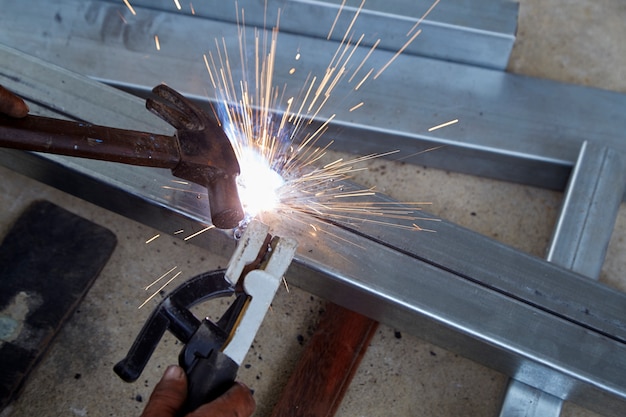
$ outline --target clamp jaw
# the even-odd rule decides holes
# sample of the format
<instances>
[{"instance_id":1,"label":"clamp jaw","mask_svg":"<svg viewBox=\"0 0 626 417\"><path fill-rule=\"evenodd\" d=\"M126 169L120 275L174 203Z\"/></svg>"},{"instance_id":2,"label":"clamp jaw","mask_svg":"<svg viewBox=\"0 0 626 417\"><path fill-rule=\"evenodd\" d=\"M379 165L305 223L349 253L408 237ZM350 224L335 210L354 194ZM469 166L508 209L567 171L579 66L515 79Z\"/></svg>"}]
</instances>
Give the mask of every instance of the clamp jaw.
<instances>
[{"instance_id":1,"label":"clamp jaw","mask_svg":"<svg viewBox=\"0 0 626 417\"><path fill-rule=\"evenodd\" d=\"M159 303L140 332L125 358L114 366L114 370L124 381L133 382L138 379L164 333L168 330L185 345L179 356L179 363L188 376L188 396L185 411L191 411L223 394L234 382L238 369L251 345L286 271L294 256L297 244L293 239L272 237L268 234L269 226L254 220L246 230L226 270L217 270L199 275L182 284ZM207 318L200 320L188 309L197 304L213 299L234 296L234 301L216 324Z\"/></svg>"}]
</instances>

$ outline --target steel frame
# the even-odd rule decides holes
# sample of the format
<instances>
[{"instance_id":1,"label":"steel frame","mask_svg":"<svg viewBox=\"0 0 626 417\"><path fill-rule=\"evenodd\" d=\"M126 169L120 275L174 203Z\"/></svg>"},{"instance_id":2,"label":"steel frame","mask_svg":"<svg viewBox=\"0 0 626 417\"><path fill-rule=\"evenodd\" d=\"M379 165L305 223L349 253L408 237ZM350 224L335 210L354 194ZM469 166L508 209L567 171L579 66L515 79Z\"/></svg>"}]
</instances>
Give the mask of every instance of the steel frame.
<instances>
[{"instance_id":1,"label":"steel frame","mask_svg":"<svg viewBox=\"0 0 626 417\"><path fill-rule=\"evenodd\" d=\"M524 254L446 221L440 222L436 236L421 235L417 242L410 235L361 226L329 225L335 235L357 243L376 256L360 257L358 251L327 238L304 238L290 276L296 286L431 341L514 377L516 381L559 399L567 399L607 415L620 415L626 402L626 296L582 276L597 276L624 190L623 144L621 140L626 118L619 110L626 107L626 97L618 94L510 75L496 71L414 56L400 57L384 76L384 90L373 83L357 100L382 104L362 115L339 117L334 128L341 149L361 154L396 147L408 155L437 143L447 146L419 163L555 188L564 188L569 177L568 194L548 258L563 267ZM187 60L196 52L184 48L171 55L146 54L149 45L131 45L123 31L111 32L105 22L118 7L99 2L62 1L57 7L64 25L53 23L35 7L15 24L7 18L18 6L5 1L0 22L0 40L92 77L139 92L161 81L163 74L174 76L187 94L204 80L194 79ZM206 205L194 198L169 196L159 186L170 177L168 172L2 150L0 160L9 167L166 232L205 223ZM170 129L144 111L141 100L3 46L0 50L0 82L29 99L35 112L59 114L96 123L166 132ZM150 24L183 40L187 30L221 32L229 44L236 41L236 25L144 10ZM464 126L432 134L415 134L436 123L446 114L460 115ZM326 40L287 34L286 43L322 53ZM228 236L213 233L195 241L216 251L227 251ZM465 107L449 110L446 104L463 100ZM588 224L574 237L572 224ZM377 59L383 62L393 53L382 51ZM139 62L140 75L127 66ZM423 103L410 109L411 118L405 103ZM312 56L310 63L314 67L320 56ZM99 59L95 51L111 54ZM405 88L409 79L415 90ZM384 144L374 138L385 135ZM39 26L47 35L33 30ZM279 220L272 225L280 231Z\"/></svg>"}]
</instances>

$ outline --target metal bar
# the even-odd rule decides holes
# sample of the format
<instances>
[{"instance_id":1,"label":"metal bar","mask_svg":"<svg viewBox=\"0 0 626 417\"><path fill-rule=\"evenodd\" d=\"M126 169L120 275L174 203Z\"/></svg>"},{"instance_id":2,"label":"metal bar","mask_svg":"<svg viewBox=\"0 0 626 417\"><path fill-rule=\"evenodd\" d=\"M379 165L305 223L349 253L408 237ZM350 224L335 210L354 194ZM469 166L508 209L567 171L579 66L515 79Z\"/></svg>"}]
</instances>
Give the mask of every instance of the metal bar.
<instances>
[{"instance_id":1,"label":"metal bar","mask_svg":"<svg viewBox=\"0 0 626 417\"><path fill-rule=\"evenodd\" d=\"M81 122L76 122L30 115L26 117L17 119L0 115L0 146L10 148L110 161L135 165L174 169L178 165L181 159L176 137L102 126Z\"/></svg>"},{"instance_id":2,"label":"metal bar","mask_svg":"<svg viewBox=\"0 0 626 417\"><path fill-rule=\"evenodd\" d=\"M514 377L522 382L559 398L566 398L605 415L620 415L626 403L626 295L584 278L570 271L522 253L448 222L438 222L436 234L421 234L418 240L413 233L383 230L364 223L355 229L325 223L326 234L315 237L307 224L268 219L277 235L299 235L300 247L289 277L294 284L343 306L431 341ZM5 149L0 154L1 163L100 205L168 232L200 224L206 219L207 203L187 193L173 194L160 187L172 178L161 171L52 156L38 156ZM25 91L37 98L39 89L66 112L95 123L106 124L103 113L125 127L139 129L152 120L139 101L79 76L54 68L35 59L0 48L0 63L9 62L19 70L20 78L0 75L0 81L19 94ZM193 242L223 253L233 250L229 236L216 232L205 234ZM71 97L71 92L98 91L98 101L88 106ZM116 115L114 109L126 109Z\"/></svg>"},{"instance_id":3,"label":"metal bar","mask_svg":"<svg viewBox=\"0 0 626 417\"><path fill-rule=\"evenodd\" d=\"M561 211L548 251L547 260L561 266L582 274L593 280L598 280L626 185L626 171L621 157L611 149L585 142L581 148L580 154L567 188ZM499 417L559 417L562 406L562 400L515 380L511 380L508 385Z\"/></svg>"},{"instance_id":4,"label":"metal bar","mask_svg":"<svg viewBox=\"0 0 626 417\"><path fill-rule=\"evenodd\" d=\"M505 396L499 417L558 417L561 412L563 401L556 397L522 383L514 379L510 379L507 387Z\"/></svg>"},{"instance_id":5,"label":"metal bar","mask_svg":"<svg viewBox=\"0 0 626 417\"><path fill-rule=\"evenodd\" d=\"M458 0L440 2L419 25L422 30L418 42L413 42L404 50L403 54L426 56L433 58L503 70L506 68L515 38L519 3L506 0L475 0L470 3ZM172 12L234 23L245 21L247 27L264 27L276 24L280 10L280 32L341 41L347 28L356 12L360 2L350 2L340 11L341 0L272 0L265 2L245 0L237 2L240 10L236 10L233 4L228 2L195 2L192 8L185 5L178 11L171 0L133 0L132 7ZM407 33L431 6L430 2L416 2L412 0L397 0L390 2L383 0L367 0L359 14L359 18L352 27L354 34L366 34L360 45L370 47L379 39L377 48L395 53L408 41ZM119 1L109 0L119 6Z\"/></svg>"},{"instance_id":6,"label":"metal bar","mask_svg":"<svg viewBox=\"0 0 626 417\"><path fill-rule=\"evenodd\" d=\"M415 56L400 56L378 79L368 81L367 86L354 92L354 84L338 83L326 109L319 113L320 123L332 114L337 114L325 136L335 139L334 149L365 154L399 149L394 157L435 167L563 190L584 140L604 144L621 154L626 152L626 141L622 140L626 125L626 95L513 75L497 71ZM165 13L139 8L134 17L120 4L66 0L52 4L40 0L28 4L1 0L0 42L100 80L135 91L148 91L152 86L165 81L184 93L201 99L214 98L201 55L214 46L214 37L224 41L232 57L239 57L238 29L235 24L192 17L179 13ZM276 64L275 85L286 85L285 97L298 96L309 74L322 76L338 45L332 41L287 33L279 35ZM393 57L393 53L381 50L371 56L367 64L378 69ZM428 128L452 119L460 119L456 125L430 132ZM355 63L364 57L369 49L361 47L354 54ZM245 79L245 75L233 62L234 79ZM348 112L351 106L361 101L365 103L358 111ZM435 152L416 153L437 145L445 145ZM246 42L253 42L254 32L246 31ZM155 50L154 35L159 35L160 51ZM299 50L302 58L294 61ZM124 14L125 24L118 13Z\"/></svg>"},{"instance_id":7,"label":"metal bar","mask_svg":"<svg viewBox=\"0 0 626 417\"><path fill-rule=\"evenodd\" d=\"M580 155L570 180L564 199L563 205L547 255L547 260L574 271L594 280L598 279L615 223L618 211L626 186L626 168L624 167L623 156L609 148L585 141L581 149Z\"/></svg>"}]
</instances>

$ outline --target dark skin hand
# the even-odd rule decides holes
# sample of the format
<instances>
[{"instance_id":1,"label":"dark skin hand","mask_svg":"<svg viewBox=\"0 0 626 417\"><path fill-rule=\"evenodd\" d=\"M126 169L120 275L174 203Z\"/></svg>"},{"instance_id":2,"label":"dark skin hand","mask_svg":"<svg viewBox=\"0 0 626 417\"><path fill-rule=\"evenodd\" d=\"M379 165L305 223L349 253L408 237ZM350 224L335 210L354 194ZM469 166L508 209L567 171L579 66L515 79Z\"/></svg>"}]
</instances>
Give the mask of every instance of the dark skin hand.
<instances>
[{"instance_id":1,"label":"dark skin hand","mask_svg":"<svg viewBox=\"0 0 626 417\"><path fill-rule=\"evenodd\" d=\"M17 118L21 118L25 117L29 113L29 109L25 102L22 99L0 85L0 113L5 114L11 117Z\"/></svg>"},{"instance_id":2,"label":"dark skin hand","mask_svg":"<svg viewBox=\"0 0 626 417\"><path fill-rule=\"evenodd\" d=\"M183 405L187 394L187 380L183 369L177 366L169 366L160 381L155 387L141 417L175 417ZM213 401L203 405L191 413L187 414L186 417L250 417L254 411L256 404L248 387L236 382L227 392Z\"/></svg>"}]
</instances>

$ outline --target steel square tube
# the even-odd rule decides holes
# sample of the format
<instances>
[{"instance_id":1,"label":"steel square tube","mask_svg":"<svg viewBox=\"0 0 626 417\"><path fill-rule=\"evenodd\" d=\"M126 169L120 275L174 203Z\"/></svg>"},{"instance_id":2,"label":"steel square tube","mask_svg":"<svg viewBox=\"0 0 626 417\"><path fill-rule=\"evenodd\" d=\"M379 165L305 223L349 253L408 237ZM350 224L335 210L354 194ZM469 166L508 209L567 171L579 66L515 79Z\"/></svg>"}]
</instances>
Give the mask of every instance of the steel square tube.
<instances>
[{"instance_id":1,"label":"steel square tube","mask_svg":"<svg viewBox=\"0 0 626 417\"><path fill-rule=\"evenodd\" d=\"M559 217L548 249L547 260L581 274L593 280L598 280L622 199L621 194L626 186L626 175L624 163L620 155L608 148L584 142L567 188ZM561 414L562 400L518 381L512 379L508 385L499 417L557 417Z\"/></svg>"},{"instance_id":2,"label":"steel square tube","mask_svg":"<svg viewBox=\"0 0 626 417\"><path fill-rule=\"evenodd\" d=\"M438 59L503 70L506 68L515 38L519 3L506 0L474 0L470 3L462 0L452 0L439 3L420 24L423 31L418 42L413 42L404 50L405 54L426 56ZM201 2L193 4L193 8L182 7L177 13L233 23L244 21L248 27L261 27L276 22L280 10L280 28L281 32L323 39L343 40L344 31L338 29L348 27L361 1L350 2L338 13L342 2L335 0L271 0L267 2L244 0L238 2L239 12L230 2ZM406 34L431 6L428 2L417 3L412 0L368 0L365 4L353 26L354 32L369 35L360 44L370 48L379 38L378 48L394 52L400 49L407 41ZM133 0L132 6L137 9L145 8L172 13L175 5L169 0ZM119 7L119 1L107 0Z\"/></svg>"},{"instance_id":3,"label":"steel square tube","mask_svg":"<svg viewBox=\"0 0 626 417\"><path fill-rule=\"evenodd\" d=\"M626 150L623 134L626 129L626 95L509 74L498 71L416 56L399 56L378 80L357 91L349 84L339 84L334 93L339 98L350 96L354 103L362 101L366 104L357 112L331 106L320 114L320 122L336 111L337 115L325 136L335 139L334 149L361 154L399 150L395 157L435 167L549 188L563 189L582 143L586 140L612 148L622 155ZM164 80L185 94L204 99L214 97L206 88L209 84L201 55L213 44L213 37L223 39L236 57L239 46L238 30L235 24L140 8L137 18L124 25L118 14L121 6L105 2L66 0L53 5L41 0L26 7L21 3L1 0L0 42L89 76L130 90L144 92ZM309 73L322 75L338 44L322 39L289 33L280 35L276 66L276 85L288 84L287 95L297 95ZM378 68L393 57L392 52L381 50L367 62ZM427 128L452 119L460 119L459 124L429 133ZM156 52L153 36L161 33L161 50ZM428 147L445 145L436 151L412 156ZM302 51L302 58L294 65L295 51ZM363 57L369 49L364 47L354 55ZM206 42L189 40L198 39L198 34L206 34ZM296 73L289 75L286 69L296 67ZM234 67L234 79L243 75Z\"/></svg>"}]
</instances>

